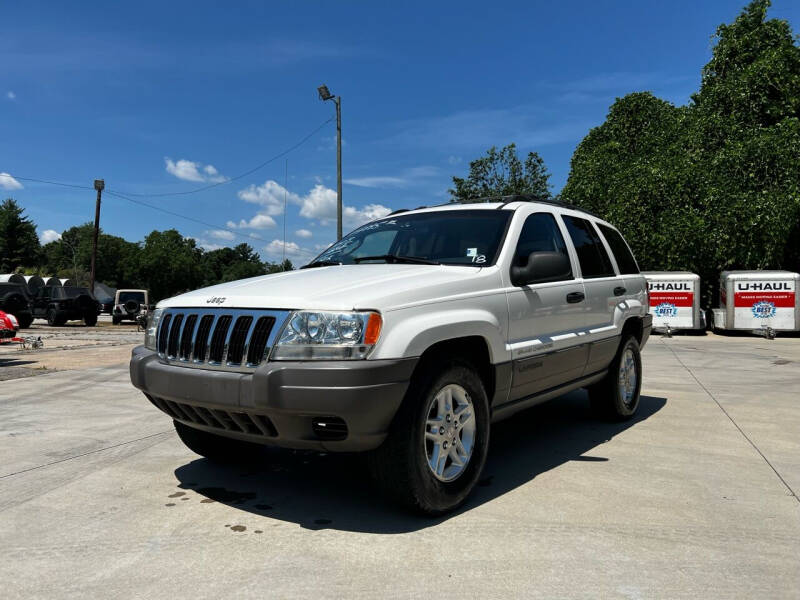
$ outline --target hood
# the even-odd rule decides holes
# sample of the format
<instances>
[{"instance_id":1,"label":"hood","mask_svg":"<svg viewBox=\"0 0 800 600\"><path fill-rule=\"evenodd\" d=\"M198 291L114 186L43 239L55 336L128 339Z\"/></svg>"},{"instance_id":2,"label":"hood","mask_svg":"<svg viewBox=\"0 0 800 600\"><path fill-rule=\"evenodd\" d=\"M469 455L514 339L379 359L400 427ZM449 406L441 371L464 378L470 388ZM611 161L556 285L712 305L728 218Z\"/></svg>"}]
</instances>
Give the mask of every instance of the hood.
<instances>
[{"instance_id":1,"label":"hood","mask_svg":"<svg viewBox=\"0 0 800 600\"><path fill-rule=\"evenodd\" d=\"M321 267L274 274L216 285L180 295L160 302L158 308L183 307L212 307L335 310L372 309L387 311L410 305L428 303L454 295L500 287L500 277L496 267L480 267L436 265L364 264Z\"/></svg>"}]
</instances>

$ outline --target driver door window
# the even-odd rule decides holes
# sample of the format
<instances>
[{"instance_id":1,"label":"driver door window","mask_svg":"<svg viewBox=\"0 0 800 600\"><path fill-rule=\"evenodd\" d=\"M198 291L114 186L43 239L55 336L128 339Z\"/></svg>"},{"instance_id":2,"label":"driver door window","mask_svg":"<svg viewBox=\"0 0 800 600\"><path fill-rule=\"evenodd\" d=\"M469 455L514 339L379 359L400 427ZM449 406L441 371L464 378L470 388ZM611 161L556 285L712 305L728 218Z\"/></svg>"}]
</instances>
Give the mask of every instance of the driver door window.
<instances>
[{"instance_id":1,"label":"driver door window","mask_svg":"<svg viewBox=\"0 0 800 600\"><path fill-rule=\"evenodd\" d=\"M521 231L514 257L514 266L526 266L530 253L543 251L560 253L569 258L565 242L553 215L549 213L535 213L527 218ZM562 280L569 280L575 278L571 273Z\"/></svg>"}]
</instances>

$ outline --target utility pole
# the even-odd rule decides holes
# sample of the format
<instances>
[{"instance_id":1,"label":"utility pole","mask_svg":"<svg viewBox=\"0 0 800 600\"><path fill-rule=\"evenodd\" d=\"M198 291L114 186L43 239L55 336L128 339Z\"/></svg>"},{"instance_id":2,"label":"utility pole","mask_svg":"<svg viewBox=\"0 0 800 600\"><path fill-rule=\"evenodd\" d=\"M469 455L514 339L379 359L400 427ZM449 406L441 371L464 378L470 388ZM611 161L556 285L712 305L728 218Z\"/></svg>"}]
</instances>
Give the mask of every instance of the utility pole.
<instances>
[{"instance_id":1,"label":"utility pole","mask_svg":"<svg viewBox=\"0 0 800 600\"><path fill-rule=\"evenodd\" d=\"M101 199L101 195L104 188L104 179L96 179L94 182L94 188L97 192L95 218L93 236L93 241L91 259L90 284L90 292L94 295L94 288L96 272L96 260L98 239Z\"/></svg>"},{"instance_id":2,"label":"utility pole","mask_svg":"<svg viewBox=\"0 0 800 600\"><path fill-rule=\"evenodd\" d=\"M337 240L341 240L342 236L342 212L343 208L342 195L342 139L341 116L341 97L337 96L335 100L337 121Z\"/></svg>"},{"instance_id":3,"label":"utility pole","mask_svg":"<svg viewBox=\"0 0 800 600\"><path fill-rule=\"evenodd\" d=\"M333 100L336 106L337 134L337 240L342 239L342 174L341 151L342 144L341 125L341 96L334 96L329 90L326 85L322 85L318 89L319 96L322 101Z\"/></svg>"}]
</instances>

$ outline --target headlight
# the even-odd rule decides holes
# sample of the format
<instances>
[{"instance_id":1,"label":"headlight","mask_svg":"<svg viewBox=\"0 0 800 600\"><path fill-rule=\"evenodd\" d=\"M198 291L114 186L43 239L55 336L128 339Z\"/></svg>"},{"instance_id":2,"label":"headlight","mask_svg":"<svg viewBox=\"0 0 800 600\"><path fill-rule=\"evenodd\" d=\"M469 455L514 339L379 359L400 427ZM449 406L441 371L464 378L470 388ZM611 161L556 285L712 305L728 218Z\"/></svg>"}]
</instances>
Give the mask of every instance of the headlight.
<instances>
[{"instance_id":1,"label":"headlight","mask_svg":"<svg viewBox=\"0 0 800 600\"><path fill-rule=\"evenodd\" d=\"M145 332L145 339L144 344L146 348L155 351L157 350L157 332L159 323L164 309L156 309L148 314Z\"/></svg>"},{"instance_id":2,"label":"headlight","mask_svg":"<svg viewBox=\"0 0 800 600\"><path fill-rule=\"evenodd\" d=\"M285 325L272 352L271 360L352 360L365 359L378 340L382 326L382 317L376 312L322 312L305 310L293 312Z\"/></svg>"}]
</instances>

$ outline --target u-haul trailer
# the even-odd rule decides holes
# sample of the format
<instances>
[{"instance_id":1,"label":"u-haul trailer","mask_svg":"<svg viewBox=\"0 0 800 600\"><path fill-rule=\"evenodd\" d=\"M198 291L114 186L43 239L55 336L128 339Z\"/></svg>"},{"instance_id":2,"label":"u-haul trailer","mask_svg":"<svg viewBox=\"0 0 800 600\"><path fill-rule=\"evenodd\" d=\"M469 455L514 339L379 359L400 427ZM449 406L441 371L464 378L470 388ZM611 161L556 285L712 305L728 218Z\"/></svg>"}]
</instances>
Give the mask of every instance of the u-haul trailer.
<instances>
[{"instance_id":1,"label":"u-haul trailer","mask_svg":"<svg viewBox=\"0 0 800 600\"><path fill-rule=\"evenodd\" d=\"M773 337L774 333L780 331L800 331L800 297L797 293L800 280L800 274L787 271L723 271L720 278L719 308L713 310L715 329L726 330L749 330L763 333L768 337Z\"/></svg>"},{"instance_id":2,"label":"u-haul trailer","mask_svg":"<svg viewBox=\"0 0 800 600\"><path fill-rule=\"evenodd\" d=\"M656 272L642 272L648 282L649 300L649 311L653 316L653 329L669 332L673 330L705 330L705 314L700 308L700 277L695 273L678 271L674 272L660 271Z\"/></svg>"}]
</instances>

